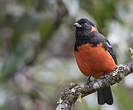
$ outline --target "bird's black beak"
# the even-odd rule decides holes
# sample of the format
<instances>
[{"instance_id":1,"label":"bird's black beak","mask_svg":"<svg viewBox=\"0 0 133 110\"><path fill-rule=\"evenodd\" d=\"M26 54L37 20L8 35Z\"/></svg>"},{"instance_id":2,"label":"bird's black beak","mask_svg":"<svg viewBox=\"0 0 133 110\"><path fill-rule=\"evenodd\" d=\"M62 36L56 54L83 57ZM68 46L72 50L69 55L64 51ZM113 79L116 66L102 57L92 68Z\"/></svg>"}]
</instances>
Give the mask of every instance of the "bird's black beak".
<instances>
[{"instance_id":1,"label":"bird's black beak","mask_svg":"<svg viewBox=\"0 0 133 110\"><path fill-rule=\"evenodd\" d=\"M74 27L81 28L82 26L78 23L74 23Z\"/></svg>"}]
</instances>

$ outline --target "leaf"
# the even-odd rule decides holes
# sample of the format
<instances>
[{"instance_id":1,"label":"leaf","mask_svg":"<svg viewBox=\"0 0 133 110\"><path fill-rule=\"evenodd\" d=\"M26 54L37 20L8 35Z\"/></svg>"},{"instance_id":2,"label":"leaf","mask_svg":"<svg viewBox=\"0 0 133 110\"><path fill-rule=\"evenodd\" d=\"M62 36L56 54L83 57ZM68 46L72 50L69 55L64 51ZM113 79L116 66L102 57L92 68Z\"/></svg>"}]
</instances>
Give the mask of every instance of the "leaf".
<instances>
[{"instance_id":1,"label":"leaf","mask_svg":"<svg viewBox=\"0 0 133 110\"><path fill-rule=\"evenodd\" d=\"M81 103L82 103L82 100L81 95L79 95L77 101Z\"/></svg>"}]
</instances>

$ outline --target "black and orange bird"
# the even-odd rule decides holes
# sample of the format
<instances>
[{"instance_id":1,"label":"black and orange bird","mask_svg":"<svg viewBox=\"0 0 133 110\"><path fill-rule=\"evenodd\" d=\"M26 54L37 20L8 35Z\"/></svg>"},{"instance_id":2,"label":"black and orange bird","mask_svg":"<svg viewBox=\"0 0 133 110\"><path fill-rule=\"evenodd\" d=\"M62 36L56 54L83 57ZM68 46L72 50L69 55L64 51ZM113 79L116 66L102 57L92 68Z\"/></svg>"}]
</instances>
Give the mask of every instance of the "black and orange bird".
<instances>
[{"instance_id":1,"label":"black and orange bird","mask_svg":"<svg viewBox=\"0 0 133 110\"><path fill-rule=\"evenodd\" d=\"M76 27L75 34L76 40L74 50L74 55L76 59L77 64L81 72L86 76L90 78L90 76L92 76L96 79L100 78L100 77L110 73L111 72L116 69L117 65L117 60L110 43L109 42L103 35L99 33L97 29L95 24L89 20L85 18L83 18L79 20L73 25ZM102 105L106 103L110 105L114 104L113 103L113 98L110 86L105 88L100 88L97 92L98 100L98 104Z\"/></svg>"}]
</instances>

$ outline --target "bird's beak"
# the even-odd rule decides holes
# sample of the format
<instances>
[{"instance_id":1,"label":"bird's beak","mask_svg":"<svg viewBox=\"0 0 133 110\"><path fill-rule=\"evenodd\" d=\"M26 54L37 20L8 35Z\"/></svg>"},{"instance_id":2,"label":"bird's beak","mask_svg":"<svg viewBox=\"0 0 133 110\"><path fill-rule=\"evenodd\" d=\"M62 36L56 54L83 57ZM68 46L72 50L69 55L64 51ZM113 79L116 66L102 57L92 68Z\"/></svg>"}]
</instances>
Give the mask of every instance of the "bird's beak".
<instances>
[{"instance_id":1,"label":"bird's beak","mask_svg":"<svg viewBox=\"0 0 133 110\"><path fill-rule=\"evenodd\" d=\"M82 26L78 23L74 23L74 27L81 28Z\"/></svg>"}]
</instances>

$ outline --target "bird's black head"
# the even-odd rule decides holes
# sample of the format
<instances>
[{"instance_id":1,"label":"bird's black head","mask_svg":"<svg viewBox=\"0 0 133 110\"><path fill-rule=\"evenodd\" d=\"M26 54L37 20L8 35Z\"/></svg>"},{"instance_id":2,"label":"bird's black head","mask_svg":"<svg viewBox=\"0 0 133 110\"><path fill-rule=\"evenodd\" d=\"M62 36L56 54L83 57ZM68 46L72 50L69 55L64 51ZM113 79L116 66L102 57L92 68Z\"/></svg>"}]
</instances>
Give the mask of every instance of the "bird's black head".
<instances>
[{"instance_id":1,"label":"bird's black head","mask_svg":"<svg viewBox=\"0 0 133 110\"><path fill-rule=\"evenodd\" d=\"M75 35L76 39L75 46L75 51L79 50L76 48L82 44L90 43L94 43L93 40L93 39L98 33L96 32L98 32L96 28L96 25L92 22L89 20L85 18L83 18L77 21L76 22L75 24L74 22L74 27L76 28Z\"/></svg>"},{"instance_id":2,"label":"bird's black head","mask_svg":"<svg viewBox=\"0 0 133 110\"><path fill-rule=\"evenodd\" d=\"M77 21L76 22L75 24L74 22L74 26L76 29L76 37L85 37L92 33L97 31L96 26L94 23L89 20L85 18L83 18Z\"/></svg>"},{"instance_id":3,"label":"bird's black head","mask_svg":"<svg viewBox=\"0 0 133 110\"><path fill-rule=\"evenodd\" d=\"M77 21L76 20L76 24L75 22L74 25L76 28L80 28L83 27L81 28L88 26L89 25L95 27L97 26L92 22L89 20L85 18L82 18Z\"/></svg>"}]
</instances>

